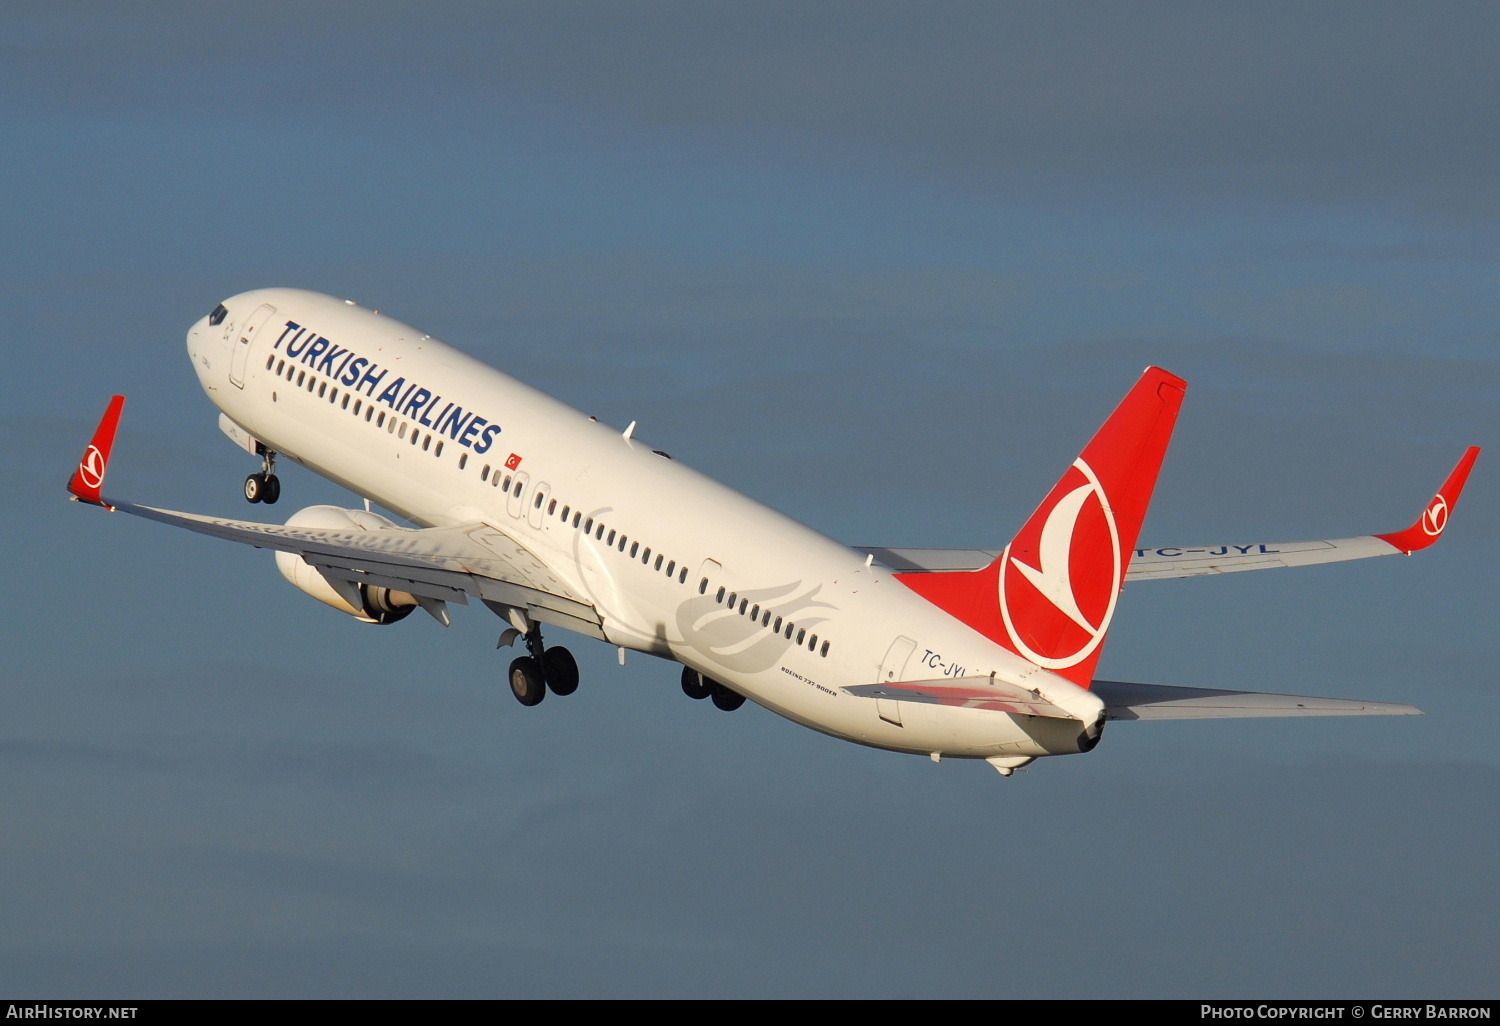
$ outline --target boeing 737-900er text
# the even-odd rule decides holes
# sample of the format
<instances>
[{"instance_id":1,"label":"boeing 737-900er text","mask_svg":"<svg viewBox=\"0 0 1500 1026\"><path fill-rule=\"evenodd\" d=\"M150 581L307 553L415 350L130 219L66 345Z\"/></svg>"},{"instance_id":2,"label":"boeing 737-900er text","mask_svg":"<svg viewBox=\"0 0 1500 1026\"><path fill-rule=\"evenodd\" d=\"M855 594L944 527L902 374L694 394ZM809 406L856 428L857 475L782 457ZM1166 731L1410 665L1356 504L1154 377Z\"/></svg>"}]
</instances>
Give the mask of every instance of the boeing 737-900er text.
<instances>
[{"instance_id":1,"label":"boeing 737-900er text","mask_svg":"<svg viewBox=\"0 0 1500 1026\"><path fill-rule=\"evenodd\" d=\"M115 396L68 487L83 502L274 551L282 575L303 592L368 624L393 624L418 607L446 626L452 605L478 600L504 621L501 645L522 639L527 652L509 665L511 691L527 707L578 688L578 666L567 649L543 643L543 624L681 663L683 691L729 711L749 699L794 722L848 741L899 752L985 760L1005 776L1038 757L1091 751L1107 720L1418 713L1406 705L1094 680L1094 675L1123 583L1413 553L1441 537L1479 450L1469 448L1415 524L1396 533L1294 543L1140 547L1137 540L1187 384L1159 368L1148 368L1007 546L997 550L856 548L841 544L708 478L633 437L635 425L613 429L380 312L306 290L264 289L228 298L187 332L187 349L226 435L264 463L244 484L251 503L277 502L276 458L287 457L366 498L365 508L307 507L281 525L175 512L104 496L102 487L124 400ZM370 501L418 526L403 526L369 510Z\"/></svg>"}]
</instances>

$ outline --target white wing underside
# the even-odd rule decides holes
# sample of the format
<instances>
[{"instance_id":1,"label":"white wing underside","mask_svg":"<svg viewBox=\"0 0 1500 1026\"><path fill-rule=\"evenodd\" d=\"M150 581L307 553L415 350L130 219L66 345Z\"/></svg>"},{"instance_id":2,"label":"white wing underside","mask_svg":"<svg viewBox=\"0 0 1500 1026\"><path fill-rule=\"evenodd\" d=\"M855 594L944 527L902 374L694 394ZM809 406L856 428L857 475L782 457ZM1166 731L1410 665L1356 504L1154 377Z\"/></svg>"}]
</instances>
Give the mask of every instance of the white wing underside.
<instances>
[{"instance_id":1,"label":"white wing underside","mask_svg":"<svg viewBox=\"0 0 1500 1026\"><path fill-rule=\"evenodd\" d=\"M1353 538L1277 543L1183 546L1136 549L1124 578L1128 581L1177 578L1337 562L1400 554L1400 550L1378 537L1370 535ZM898 573L971 571L987 567L999 557L1002 550L965 549L857 547L857 551L873 556L876 561Z\"/></svg>"},{"instance_id":2,"label":"white wing underside","mask_svg":"<svg viewBox=\"0 0 1500 1026\"><path fill-rule=\"evenodd\" d=\"M105 507L203 534L258 547L297 554L328 577L396 589L425 599L467 604L470 596L501 607L525 610L535 618L598 638L603 636L600 617L594 607L573 591L538 558L494 525L478 522L424 529L347 530L266 524L186 513L106 499Z\"/></svg>"}]
</instances>

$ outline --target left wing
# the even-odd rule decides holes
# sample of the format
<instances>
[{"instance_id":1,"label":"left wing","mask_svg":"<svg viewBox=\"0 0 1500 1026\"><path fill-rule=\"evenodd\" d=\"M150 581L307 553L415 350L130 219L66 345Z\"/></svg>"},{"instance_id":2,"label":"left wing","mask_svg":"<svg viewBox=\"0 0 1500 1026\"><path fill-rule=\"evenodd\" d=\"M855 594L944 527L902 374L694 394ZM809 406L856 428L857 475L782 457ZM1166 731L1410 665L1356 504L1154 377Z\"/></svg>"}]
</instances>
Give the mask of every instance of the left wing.
<instances>
[{"instance_id":1,"label":"left wing","mask_svg":"<svg viewBox=\"0 0 1500 1026\"><path fill-rule=\"evenodd\" d=\"M1179 546L1135 549L1124 581L1174 578L1317 564L1400 554L1411 554L1435 543L1444 531L1481 448L1473 446L1467 450L1413 525L1399 532L1338 539L1291 542ZM857 547L895 572L908 573L977 570L988 566L1002 555L1001 550Z\"/></svg>"},{"instance_id":2,"label":"left wing","mask_svg":"<svg viewBox=\"0 0 1500 1026\"><path fill-rule=\"evenodd\" d=\"M494 525L478 522L428 529L382 528L335 528L266 524L174 511L107 498L101 492L124 400L116 395L68 486L80 501L222 539L298 555L329 579L396 589L430 601L467 603L470 596L504 607L526 610L539 619L602 638L601 620L595 608L553 573L541 560Z\"/></svg>"}]
</instances>

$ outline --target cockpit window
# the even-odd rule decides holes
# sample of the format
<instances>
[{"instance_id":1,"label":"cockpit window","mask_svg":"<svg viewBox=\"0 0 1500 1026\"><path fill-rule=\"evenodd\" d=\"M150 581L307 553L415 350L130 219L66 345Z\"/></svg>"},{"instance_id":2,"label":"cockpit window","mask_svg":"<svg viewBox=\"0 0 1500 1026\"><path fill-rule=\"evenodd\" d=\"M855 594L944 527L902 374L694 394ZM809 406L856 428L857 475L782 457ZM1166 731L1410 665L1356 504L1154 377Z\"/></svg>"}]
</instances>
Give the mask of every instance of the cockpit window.
<instances>
[{"instance_id":1,"label":"cockpit window","mask_svg":"<svg viewBox=\"0 0 1500 1026\"><path fill-rule=\"evenodd\" d=\"M227 308L221 303L215 307L209 316L208 323L212 326L216 326L222 323L228 314Z\"/></svg>"}]
</instances>

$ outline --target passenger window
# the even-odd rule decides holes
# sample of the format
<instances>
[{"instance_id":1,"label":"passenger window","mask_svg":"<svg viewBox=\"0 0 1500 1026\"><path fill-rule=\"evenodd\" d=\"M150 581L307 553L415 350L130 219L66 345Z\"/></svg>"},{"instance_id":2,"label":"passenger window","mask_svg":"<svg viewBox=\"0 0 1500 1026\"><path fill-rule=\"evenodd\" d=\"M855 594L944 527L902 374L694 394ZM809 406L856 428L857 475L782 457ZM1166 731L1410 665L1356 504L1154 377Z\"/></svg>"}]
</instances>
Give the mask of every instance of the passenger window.
<instances>
[{"instance_id":1,"label":"passenger window","mask_svg":"<svg viewBox=\"0 0 1500 1026\"><path fill-rule=\"evenodd\" d=\"M556 500L549 501L547 512L549 516L554 514L557 508L557 504ZM562 519L566 520L566 515L564 512Z\"/></svg>"},{"instance_id":2,"label":"passenger window","mask_svg":"<svg viewBox=\"0 0 1500 1026\"><path fill-rule=\"evenodd\" d=\"M686 584L687 567L683 566L679 572L679 583Z\"/></svg>"},{"instance_id":3,"label":"passenger window","mask_svg":"<svg viewBox=\"0 0 1500 1026\"><path fill-rule=\"evenodd\" d=\"M760 606L757 604L751 607L750 617L753 621L759 619L760 611Z\"/></svg>"},{"instance_id":4,"label":"passenger window","mask_svg":"<svg viewBox=\"0 0 1500 1026\"><path fill-rule=\"evenodd\" d=\"M614 544L616 536L616 530L611 529L608 534L606 544L611 546Z\"/></svg>"},{"instance_id":5,"label":"passenger window","mask_svg":"<svg viewBox=\"0 0 1500 1026\"><path fill-rule=\"evenodd\" d=\"M444 445L444 441L438 441L438 442L434 451L434 455L440 457L442 453Z\"/></svg>"},{"instance_id":6,"label":"passenger window","mask_svg":"<svg viewBox=\"0 0 1500 1026\"><path fill-rule=\"evenodd\" d=\"M460 457L458 465L461 470L465 468L467 459L467 453L462 453Z\"/></svg>"},{"instance_id":7,"label":"passenger window","mask_svg":"<svg viewBox=\"0 0 1500 1026\"><path fill-rule=\"evenodd\" d=\"M716 596L716 602L721 603L723 602L725 595L726 589L722 586L718 588Z\"/></svg>"},{"instance_id":8,"label":"passenger window","mask_svg":"<svg viewBox=\"0 0 1500 1026\"><path fill-rule=\"evenodd\" d=\"M827 657L829 649L829 641L824 640L821 646L820 655L823 657Z\"/></svg>"},{"instance_id":9,"label":"passenger window","mask_svg":"<svg viewBox=\"0 0 1500 1026\"><path fill-rule=\"evenodd\" d=\"M629 554L632 559L637 555L639 548L639 543L631 543ZM622 539L622 551L623 549L623 537Z\"/></svg>"},{"instance_id":10,"label":"passenger window","mask_svg":"<svg viewBox=\"0 0 1500 1026\"><path fill-rule=\"evenodd\" d=\"M774 633L780 633L782 626L782 618L778 616L775 619L773 630Z\"/></svg>"}]
</instances>

